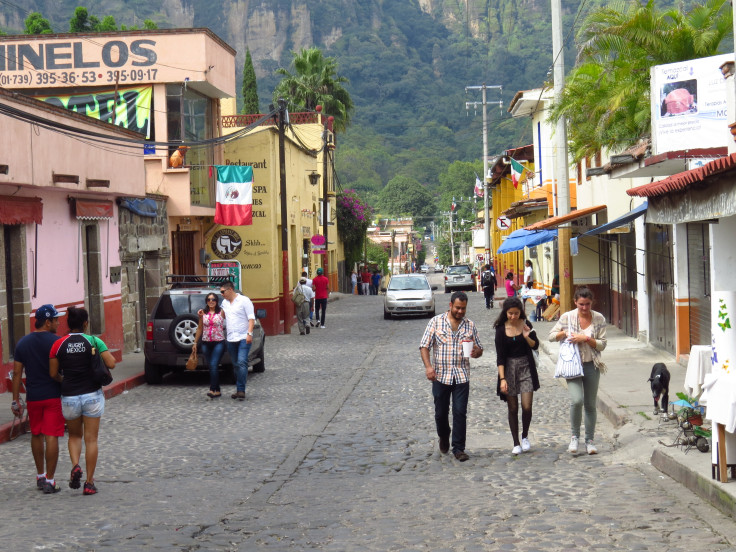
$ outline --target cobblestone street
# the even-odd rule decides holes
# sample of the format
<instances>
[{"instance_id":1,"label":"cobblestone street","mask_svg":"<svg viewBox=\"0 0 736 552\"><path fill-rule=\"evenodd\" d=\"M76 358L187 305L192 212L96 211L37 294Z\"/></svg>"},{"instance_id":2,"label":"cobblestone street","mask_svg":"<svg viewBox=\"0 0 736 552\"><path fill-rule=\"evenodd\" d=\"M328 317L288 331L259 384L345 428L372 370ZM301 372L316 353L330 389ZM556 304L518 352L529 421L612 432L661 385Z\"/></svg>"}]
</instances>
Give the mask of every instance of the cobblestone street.
<instances>
[{"instance_id":1,"label":"cobblestone street","mask_svg":"<svg viewBox=\"0 0 736 552\"><path fill-rule=\"evenodd\" d=\"M224 386L222 400L206 399L206 374L170 375L161 386L142 386L108 401L102 422L96 496L88 497L68 488L69 459L63 438L58 476L63 491L51 496L36 491L28 435L0 447L1 540L11 550L433 550L600 550L715 551L736 550L736 523L645 463L633 462L617 444L612 428L600 413L598 419L598 456L571 455L565 451L569 440L567 389L552 378L549 358L540 373L542 388L535 394L530 453L512 457L505 405L495 395L495 360L490 325L499 311L483 309L481 294L471 293L467 315L478 324L486 354L473 362L468 423L468 462L462 463L438 450L431 395L417 349L427 319L382 320L382 296L347 296L329 304L325 329L313 330L310 336L276 336L266 339L266 372L249 375L246 402L229 400L232 385ZM438 313L444 311L450 295L436 293Z\"/></svg>"}]
</instances>

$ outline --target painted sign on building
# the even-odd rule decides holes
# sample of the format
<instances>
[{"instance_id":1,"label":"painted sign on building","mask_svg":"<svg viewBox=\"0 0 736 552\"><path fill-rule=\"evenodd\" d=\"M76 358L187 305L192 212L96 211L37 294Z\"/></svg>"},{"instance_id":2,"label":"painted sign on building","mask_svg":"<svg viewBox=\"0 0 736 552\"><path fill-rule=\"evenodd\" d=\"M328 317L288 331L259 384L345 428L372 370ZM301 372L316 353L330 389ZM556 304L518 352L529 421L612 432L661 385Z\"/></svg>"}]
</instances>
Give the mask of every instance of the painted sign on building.
<instances>
[{"instance_id":1,"label":"painted sign on building","mask_svg":"<svg viewBox=\"0 0 736 552\"><path fill-rule=\"evenodd\" d=\"M84 94L70 95L38 96L35 98L56 106L109 123L140 133L150 139L150 118L152 94L152 86L143 86L93 92Z\"/></svg>"},{"instance_id":2,"label":"painted sign on building","mask_svg":"<svg viewBox=\"0 0 736 552\"><path fill-rule=\"evenodd\" d=\"M725 54L716 56L656 66L651 69L651 109L653 154L690 149L695 144L700 148L725 147L730 137L727 127L726 84L719 67L726 61L733 60L733 54Z\"/></svg>"}]
</instances>

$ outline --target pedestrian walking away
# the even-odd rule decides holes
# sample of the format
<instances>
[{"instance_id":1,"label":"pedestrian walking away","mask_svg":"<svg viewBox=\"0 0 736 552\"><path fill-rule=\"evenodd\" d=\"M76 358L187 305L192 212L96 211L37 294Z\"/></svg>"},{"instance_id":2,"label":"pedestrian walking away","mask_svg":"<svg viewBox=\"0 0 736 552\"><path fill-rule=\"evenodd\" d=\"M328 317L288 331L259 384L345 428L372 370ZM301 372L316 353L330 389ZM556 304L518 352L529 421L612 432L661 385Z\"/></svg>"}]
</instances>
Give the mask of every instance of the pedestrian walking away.
<instances>
[{"instance_id":1,"label":"pedestrian walking away","mask_svg":"<svg viewBox=\"0 0 736 552\"><path fill-rule=\"evenodd\" d=\"M50 352L49 368L51 377L61 383L61 400L63 416L66 420L69 433L68 447L72 468L69 485L73 489L79 489L83 472L80 466L83 439L85 450L85 466L87 475L83 490L83 495L92 495L97 493L94 478L98 457L98 439L101 418L105 407L105 399L101 384L93 376L92 367L100 359L110 369L115 368L115 360L104 342L98 338L87 334L89 319L88 312L83 308L68 307L67 312L67 323L70 333L55 342Z\"/></svg>"},{"instance_id":2,"label":"pedestrian walking away","mask_svg":"<svg viewBox=\"0 0 736 552\"><path fill-rule=\"evenodd\" d=\"M253 331L255 323L255 315L253 303L249 298L235 291L232 281L226 281L220 287L220 292L223 297L222 308L225 312L227 349L236 375L236 391L231 395L231 399L245 400L248 366L248 358L253 339Z\"/></svg>"},{"instance_id":3,"label":"pedestrian walking away","mask_svg":"<svg viewBox=\"0 0 736 552\"><path fill-rule=\"evenodd\" d=\"M374 271L371 277L371 294L377 296L380 288L380 284L382 277L379 271L375 270Z\"/></svg>"},{"instance_id":4,"label":"pedestrian walking away","mask_svg":"<svg viewBox=\"0 0 736 552\"><path fill-rule=\"evenodd\" d=\"M367 267L364 267L361 273L361 277L362 293L364 295L370 295L371 274Z\"/></svg>"},{"instance_id":5,"label":"pedestrian walking away","mask_svg":"<svg viewBox=\"0 0 736 552\"><path fill-rule=\"evenodd\" d=\"M351 273L351 294L353 294L357 293L357 285L358 281L357 278L357 274L355 270L354 269Z\"/></svg>"},{"instance_id":6,"label":"pedestrian walking away","mask_svg":"<svg viewBox=\"0 0 736 552\"><path fill-rule=\"evenodd\" d=\"M58 338L56 334L59 323L59 313L50 303L37 308L35 315L35 331L21 338L15 347L12 383L12 398L11 409L16 416L22 417L24 406L28 409L28 415L31 433L31 450L36 469L36 486L46 494L54 494L61 488L55 480L55 471L58 463L59 449L58 439L64 435L65 424L61 404L61 384L50 377L49 370L49 358L52 347ZM25 405L19 396L24 368L26 376L26 398Z\"/></svg>"},{"instance_id":7,"label":"pedestrian walking away","mask_svg":"<svg viewBox=\"0 0 736 552\"><path fill-rule=\"evenodd\" d=\"M210 385L207 396L213 399L221 397L221 389L219 383L219 363L226 349L225 332L226 323L225 312L220 305L216 293L212 292L206 295L206 309L201 309L197 312L199 319L193 350L196 354L201 338L201 348L210 372Z\"/></svg>"},{"instance_id":8,"label":"pedestrian walking away","mask_svg":"<svg viewBox=\"0 0 736 552\"><path fill-rule=\"evenodd\" d=\"M495 272L489 264L486 264L483 269L480 280L484 295L486 308L487 309L493 308L494 304L494 298L497 282Z\"/></svg>"},{"instance_id":9,"label":"pedestrian walking away","mask_svg":"<svg viewBox=\"0 0 736 552\"><path fill-rule=\"evenodd\" d=\"M594 442L594 437L597 414L596 408L598 387L601 373L605 373L606 367L601 358L601 353L606 347L606 321L602 314L591 309L595 297L588 287L578 287L574 294L574 302L577 308L562 314L548 336L552 342L567 339L578 346L583 366L583 377L566 380L571 401L570 411L571 439L568 449L570 453L577 453L581 421L584 410L585 444L587 454L594 454L598 452Z\"/></svg>"},{"instance_id":10,"label":"pedestrian walking away","mask_svg":"<svg viewBox=\"0 0 736 552\"><path fill-rule=\"evenodd\" d=\"M505 299L500 314L494 323L498 373L496 394L508 405L508 422L513 441L512 454L517 455L530 450L531 445L528 435L532 417L533 392L539 389L540 385L533 351L539 348L539 340L531 324L526 318L521 300L515 297ZM519 396L521 396L522 416L522 424L521 441L519 437L518 410Z\"/></svg>"},{"instance_id":11,"label":"pedestrian walking away","mask_svg":"<svg viewBox=\"0 0 736 552\"><path fill-rule=\"evenodd\" d=\"M314 292L310 286L306 286L307 278L302 276L292 292L292 299L295 303L298 326L300 335L306 335L310 334L309 314L310 314L310 305L314 297Z\"/></svg>"},{"instance_id":12,"label":"pedestrian walking away","mask_svg":"<svg viewBox=\"0 0 736 552\"><path fill-rule=\"evenodd\" d=\"M313 290L313 280L308 277L308 273L305 271L303 271L300 276L306 280L306 286ZM312 299L309 306L309 325L313 327L314 325L312 321L313 320L314 300Z\"/></svg>"},{"instance_id":13,"label":"pedestrian walking away","mask_svg":"<svg viewBox=\"0 0 736 552\"><path fill-rule=\"evenodd\" d=\"M473 343L470 357L479 358L484 352L474 323L465 317L468 299L466 293L457 291L452 294L448 311L432 318L428 323L420 342L420 353L425 369L426 378L432 382L432 394L434 399L436 428L439 439L439 448L441 453L449 452L451 443L453 453L456 459L463 462L470 458L465 451L467 410L469 394L469 377L470 361L463 354L462 344L465 340ZM452 404L452 431L449 424L450 401Z\"/></svg>"},{"instance_id":14,"label":"pedestrian walking away","mask_svg":"<svg viewBox=\"0 0 736 552\"><path fill-rule=\"evenodd\" d=\"M317 324L321 329L325 329L325 323L327 300L330 293L329 286L329 279L324 275L324 271L321 267L317 269L317 275L313 280L313 286L315 297L315 319Z\"/></svg>"}]
</instances>

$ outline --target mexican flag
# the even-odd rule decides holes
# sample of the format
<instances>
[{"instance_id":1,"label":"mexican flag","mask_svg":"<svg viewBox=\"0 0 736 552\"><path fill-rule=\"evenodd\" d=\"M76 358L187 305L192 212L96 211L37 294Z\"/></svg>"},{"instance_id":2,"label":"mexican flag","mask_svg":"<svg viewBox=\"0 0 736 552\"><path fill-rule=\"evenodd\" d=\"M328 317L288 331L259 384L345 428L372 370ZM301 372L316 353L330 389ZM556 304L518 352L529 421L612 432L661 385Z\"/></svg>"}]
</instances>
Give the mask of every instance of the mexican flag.
<instances>
[{"instance_id":1,"label":"mexican flag","mask_svg":"<svg viewBox=\"0 0 736 552\"><path fill-rule=\"evenodd\" d=\"M217 178L216 187L216 207L214 220L215 224L230 226L252 225L252 196L253 170L251 166L226 165L228 166L215 166Z\"/></svg>"},{"instance_id":2,"label":"mexican flag","mask_svg":"<svg viewBox=\"0 0 736 552\"><path fill-rule=\"evenodd\" d=\"M522 176L525 169L522 164L513 159L510 159L511 163L511 174L514 187L517 188Z\"/></svg>"}]
</instances>

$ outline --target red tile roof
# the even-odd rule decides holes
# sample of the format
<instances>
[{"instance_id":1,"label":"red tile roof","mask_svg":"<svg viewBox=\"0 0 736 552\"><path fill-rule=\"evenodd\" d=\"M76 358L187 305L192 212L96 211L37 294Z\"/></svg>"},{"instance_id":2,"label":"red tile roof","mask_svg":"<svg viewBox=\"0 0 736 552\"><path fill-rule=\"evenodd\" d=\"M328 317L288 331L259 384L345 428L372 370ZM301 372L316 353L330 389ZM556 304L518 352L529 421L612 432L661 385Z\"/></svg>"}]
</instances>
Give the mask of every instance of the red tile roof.
<instances>
[{"instance_id":1,"label":"red tile roof","mask_svg":"<svg viewBox=\"0 0 736 552\"><path fill-rule=\"evenodd\" d=\"M659 181L640 186L627 190L627 194L631 196L646 197L652 197L665 195L672 192L683 190L693 184L704 181L713 176L729 171L736 170L736 154L729 155L712 161L701 167L673 175Z\"/></svg>"}]
</instances>

